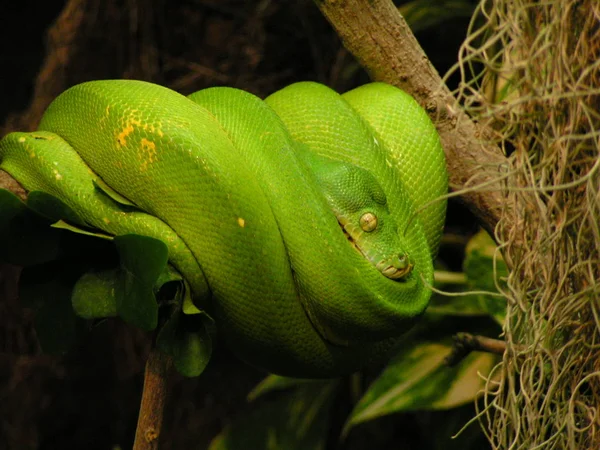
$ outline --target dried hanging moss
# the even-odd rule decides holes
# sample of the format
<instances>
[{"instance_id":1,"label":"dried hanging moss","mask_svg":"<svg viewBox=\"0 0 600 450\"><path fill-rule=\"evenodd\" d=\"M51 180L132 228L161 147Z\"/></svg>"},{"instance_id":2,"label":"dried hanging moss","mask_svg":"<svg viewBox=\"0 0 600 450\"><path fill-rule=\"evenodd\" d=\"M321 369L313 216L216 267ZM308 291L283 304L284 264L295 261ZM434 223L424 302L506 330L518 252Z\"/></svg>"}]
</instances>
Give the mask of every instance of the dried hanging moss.
<instances>
[{"instance_id":1,"label":"dried hanging moss","mask_svg":"<svg viewBox=\"0 0 600 450\"><path fill-rule=\"evenodd\" d=\"M495 141L510 155L506 181L506 205L517 211L519 220L501 220L497 228L497 239L511 268L507 282L508 314L504 330L508 350L490 378L480 419L494 449L583 449L600 448L600 87L600 3L596 0L483 0L473 20L469 35L461 49L459 67L464 80L457 93L460 102L474 118L490 125L496 132Z\"/></svg>"}]
</instances>

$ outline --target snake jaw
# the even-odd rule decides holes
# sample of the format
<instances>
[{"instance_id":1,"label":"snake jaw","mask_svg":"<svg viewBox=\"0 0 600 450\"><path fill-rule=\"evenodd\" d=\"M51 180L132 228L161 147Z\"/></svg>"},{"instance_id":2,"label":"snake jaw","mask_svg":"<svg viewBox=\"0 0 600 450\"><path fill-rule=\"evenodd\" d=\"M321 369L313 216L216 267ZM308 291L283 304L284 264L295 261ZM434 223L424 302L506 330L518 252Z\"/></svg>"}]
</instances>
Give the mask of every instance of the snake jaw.
<instances>
[{"instance_id":1,"label":"snake jaw","mask_svg":"<svg viewBox=\"0 0 600 450\"><path fill-rule=\"evenodd\" d=\"M409 260L408 254L404 254L398 258L394 257L395 261L390 264L387 260L382 261L376 266L384 276L393 280L399 280L405 278L412 270L414 266Z\"/></svg>"},{"instance_id":2,"label":"snake jaw","mask_svg":"<svg viewBox=\"0 0 600 450\"><path fill-rule=\"evenodd\" d=\"M363 257L369 261L386 277L392 280L401 280L407 277L411 272L414 266L414 265L407 253L402 253L398 255L393 255L376 262L374 257L366 253L357 243L352 234L347 228L352 227L348 224L344 224L338 220L338 222L344 234L354 249L356 249Z\"/></svg>"}]
</instances>

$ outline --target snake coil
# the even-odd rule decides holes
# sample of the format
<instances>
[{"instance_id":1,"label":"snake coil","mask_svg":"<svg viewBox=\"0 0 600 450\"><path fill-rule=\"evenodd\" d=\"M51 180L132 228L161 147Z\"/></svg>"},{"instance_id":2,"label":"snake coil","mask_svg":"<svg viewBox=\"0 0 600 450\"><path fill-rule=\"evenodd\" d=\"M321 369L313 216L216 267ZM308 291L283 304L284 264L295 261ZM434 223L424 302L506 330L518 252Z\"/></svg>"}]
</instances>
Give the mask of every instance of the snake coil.
<instances>
[{"instance_id":1,"label":"snake coil","mask_svg":"<svg viewBox=\"0 0 600 450\"><path fill-rule=\"evenodd\" d=\"M263 100L233 88L210 88L185 97L164 87L132 80L108 80L83 83L64 92L49 106L36 133L10 133L0 143L0 166L29 190L42 190L57 197L73 209L89 226L113 235L136 233L160 239L169 246L169 261L191 284L195 302L209 310L216 320L219 332L242 359L269 371L290 376L327 377L353 372L383 355L423 312L431 295L425 284L433 281L432 259L437 251L445 214L445 203L440 201L416 213L419 208L447 192L445 160L435 128L414 99L394 87L380 83L365 85L341 96L323 85L308 82L291 85Z\"/></svg>"}]
</instances>

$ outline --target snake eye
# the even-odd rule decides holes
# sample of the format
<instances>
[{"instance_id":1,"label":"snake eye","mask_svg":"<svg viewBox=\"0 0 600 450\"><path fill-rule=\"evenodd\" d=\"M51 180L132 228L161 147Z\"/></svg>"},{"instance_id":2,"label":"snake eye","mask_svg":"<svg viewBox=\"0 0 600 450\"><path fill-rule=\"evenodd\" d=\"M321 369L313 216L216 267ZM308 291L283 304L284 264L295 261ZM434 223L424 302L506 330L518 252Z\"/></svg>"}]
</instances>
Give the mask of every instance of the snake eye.
<instances>
[{"instance_id":1,"label":"snake eye","mask_svg":"<svg viewBox=\"0 0 600 450\"><path fill-rule=\"evenodd\" d=\"M367 212L360 217L359 223L362 230L366 232L370 232L376 229L377 225L377 218L373 213L369 212Z\"/></svg>"}]
</instances>

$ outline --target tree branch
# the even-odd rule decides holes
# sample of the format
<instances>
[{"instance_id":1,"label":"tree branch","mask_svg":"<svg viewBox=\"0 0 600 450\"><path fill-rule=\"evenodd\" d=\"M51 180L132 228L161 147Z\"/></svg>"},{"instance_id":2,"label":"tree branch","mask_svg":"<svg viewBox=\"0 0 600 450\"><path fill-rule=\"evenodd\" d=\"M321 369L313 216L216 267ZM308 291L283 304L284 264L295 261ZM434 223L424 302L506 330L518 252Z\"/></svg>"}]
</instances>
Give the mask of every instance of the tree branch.
<instances>
[{"instance_id":1,"label":"tree branch","mask_svg":"<svg viewBox=\"0 0 600 450\"><path fill-rule=\"evenodd\" d=\"M487 184L484 191L463 193L461 200L475 215L486 230L493 236L502 211L507 208L502 192L502 183L495 180L503 174L507 165L506 159L498 147L485 143L487 137L491 135L491 131L472 121L462 110L455 108L455 99L448 88L444 85L439 75L426 56L404 19L390 0L314 0L318 7L337 32L346 47L369 73L373 80L385 82L396 86L411 94L427 111L438 131L445 151L451 189L457 190L483 183Z\"/></svg>"},{"instance_id":2,"label":"tree branch","mask_svg":"<svg viewBox=\"0 0 600 450\"><path fill-rule=\"evenodd\" d=\"M172 360L171 356L164 354L157 348L153 346L148 357L145 370L143 391L133 450L153 450L158 449L160 435L163 419L163 414L166 400L170 374L172 370Z\"/></svg>"},{"instance_id":3,"label":"tree branch","mask_svg":"<svg viewBox=\"0 0 600 450\"><path fill-rule=\"evenodd\" d=\"M473 351L477 351L499 355L503 355L506 350L506 342L502 340L494 339L488 337L477 335L473 335L469 333L458 333L453 337L454 341L452 352L445 359L445 363L449 366L456 366Z\"/></svg>"}]
</instances>

